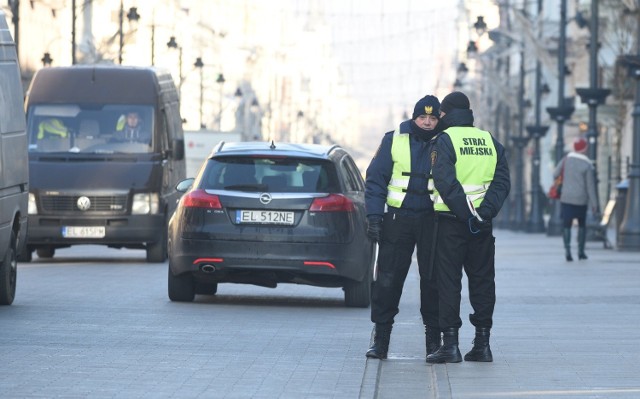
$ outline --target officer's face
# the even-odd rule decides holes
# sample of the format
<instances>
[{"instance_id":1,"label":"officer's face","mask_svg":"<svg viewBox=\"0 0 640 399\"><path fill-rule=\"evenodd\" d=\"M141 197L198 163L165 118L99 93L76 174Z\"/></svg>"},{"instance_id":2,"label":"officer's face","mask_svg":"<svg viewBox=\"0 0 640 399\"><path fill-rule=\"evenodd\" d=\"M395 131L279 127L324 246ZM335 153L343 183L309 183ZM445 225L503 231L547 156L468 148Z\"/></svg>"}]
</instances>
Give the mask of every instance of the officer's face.
<instances>
[{"instance_id":1,"label":"officer's face","mask_svg":"<svg viewBox=\"0 0 640 399\"><path fill-rule=\"evenodd\" d=\"M415 120L416 125L422 129L425 130L433 130L436 126L438 122L438 118L434 115L428 115L425 114L418 116Z\"/></svg>"},{"instance_id":2,"label":"officer's face","mask_svg":"<svg viewBox=\"0 0 640 399\"><path fill-rule=\"evenodd\" d=\"M137 126L139 121L139 117L137 113L129 113L127 116L127 124L131 127L135 127Z\"/></svg>"}]
</instances>

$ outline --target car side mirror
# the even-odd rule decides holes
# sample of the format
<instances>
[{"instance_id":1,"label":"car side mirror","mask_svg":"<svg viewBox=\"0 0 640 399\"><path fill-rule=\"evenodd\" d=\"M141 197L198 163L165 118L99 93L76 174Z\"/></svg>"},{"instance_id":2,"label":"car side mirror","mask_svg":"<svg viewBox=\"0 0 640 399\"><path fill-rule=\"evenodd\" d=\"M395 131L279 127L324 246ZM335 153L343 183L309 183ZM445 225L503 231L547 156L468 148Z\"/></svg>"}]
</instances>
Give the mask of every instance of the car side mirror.
<instances>
[{"instance_id":1,"label":"car side mirror","mask_svg":"<svg viewBox=\"0 0 640 399\"><path fill-rule=\"evenodd\" d=\"M178 192L182 192L183 193L189 190L191 187L195 179L193 178L189 178L184 180L183 180L177 184L176 189Z\"/></svg>"},{"instance_id":2,"label":"car side mirror","mask_svg":"<svg viewBox=\"0 0 640 399\"><path fill-rule=\"evenodd\" d=\"M180 160L184 159L185 155L184 146L184 140L182 139L174 139L172 142L171 151L171 155L172 153L174 159L179 160Z\"/></svg>"}]
</instances>

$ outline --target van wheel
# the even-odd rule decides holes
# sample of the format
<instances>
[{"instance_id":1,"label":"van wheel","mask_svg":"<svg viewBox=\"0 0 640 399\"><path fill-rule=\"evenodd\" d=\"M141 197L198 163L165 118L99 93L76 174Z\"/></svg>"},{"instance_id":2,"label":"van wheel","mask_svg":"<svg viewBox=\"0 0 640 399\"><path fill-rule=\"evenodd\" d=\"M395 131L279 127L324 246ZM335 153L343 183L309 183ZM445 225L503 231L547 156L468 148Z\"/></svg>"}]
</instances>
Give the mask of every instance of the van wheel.
<instances>
[{"instance_id":1,"label":"van wheel","mask_svg":"<svg viewBox=\"0 0 640 399\"><path fill-rule=\"evenodd\" d=\"M48 258L53 258L55 253L55 248L51 247L42 247L36 249L36 252L39 258L50 259Z\"/></svg>"},{"instance_id":2,"label":"van wheel","mask_svg":"<svg viewBox=\"0 0 640 399\"><path fill-rule=\"evenodd\" d=\"M17 243L15 233L11 232L10 244L0 265L0 305L11 305L15 297L17 274L17 249L16 247Z\"/></svg>"},{"instance_id":3,"label":"van wheel","mask_svg":"<svg viewBox=\"0 0 640 399\"><path fill-rule=\"evenodd\" d=\"M164 262L167 258L167 228L165 227L161 236L160 240L154 243L148 243L146 247L146 261L149 263L160 263Z\"/></svg>"},{"instance_id":4,"label":"van wheel","mask_svg":"<svg viewBox=\"0 0 640 399\"><path fill-rule=\"evenodd\" d=\"M173 274L170 267L168 269L168 295L171 301L184 302L192 302L195 297L196 286L194 278L188 273L175 276Z\"/></svg>"}]
</instances>

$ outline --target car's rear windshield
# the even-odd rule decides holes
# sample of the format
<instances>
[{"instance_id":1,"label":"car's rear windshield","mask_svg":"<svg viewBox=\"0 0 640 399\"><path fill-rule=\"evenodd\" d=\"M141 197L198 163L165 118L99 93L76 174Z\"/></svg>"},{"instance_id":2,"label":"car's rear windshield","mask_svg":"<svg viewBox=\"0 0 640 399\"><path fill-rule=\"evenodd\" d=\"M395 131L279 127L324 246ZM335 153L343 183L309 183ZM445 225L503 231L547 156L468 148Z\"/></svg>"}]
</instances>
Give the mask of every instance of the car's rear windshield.
<instances>
[{"instance_id":1,"label":"car's rear windshield","mask_svg":"<svg viewBox=\"0 0 640 399\"><path fill-rule=\"evenodd\" d=\"M218 157L209 160L201 180L201 188L223 190L293 192L317 192L326 193L339 191L339 184L335 168L331 162L319 159L280 157Z\"/></svg>"}]
</instances>

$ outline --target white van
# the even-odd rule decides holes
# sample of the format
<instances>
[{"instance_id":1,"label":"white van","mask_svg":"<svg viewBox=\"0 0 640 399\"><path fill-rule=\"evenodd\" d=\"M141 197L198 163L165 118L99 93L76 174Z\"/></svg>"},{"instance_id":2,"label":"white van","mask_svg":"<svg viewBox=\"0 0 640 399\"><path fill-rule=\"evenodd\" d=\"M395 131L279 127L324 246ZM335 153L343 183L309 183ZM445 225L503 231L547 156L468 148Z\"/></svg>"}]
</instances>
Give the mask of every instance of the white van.
<instances>
[{"instance_id":1,"label":"white van","mask_svg":"<svg viewBox=\"0 0 640 399\"><path fill-rule=\"evenodd\" d=\"M14 300L16 288L17 264L17 256L22 250L26 241L27 224L28 186L28 164L27 141L23 103L24 92L22 86L15 45L7 25L5 12L0 11L0 305L10 305Z\"/></svg>"}]
</instances>

